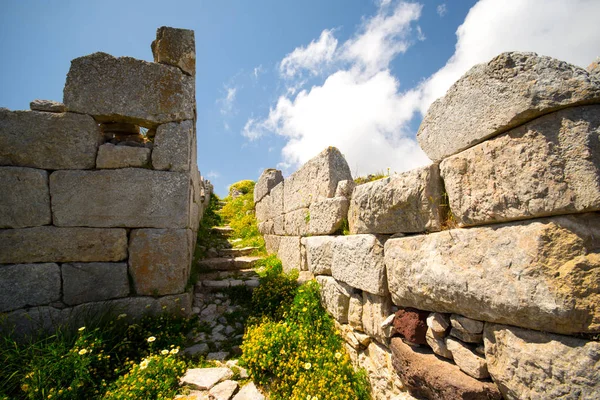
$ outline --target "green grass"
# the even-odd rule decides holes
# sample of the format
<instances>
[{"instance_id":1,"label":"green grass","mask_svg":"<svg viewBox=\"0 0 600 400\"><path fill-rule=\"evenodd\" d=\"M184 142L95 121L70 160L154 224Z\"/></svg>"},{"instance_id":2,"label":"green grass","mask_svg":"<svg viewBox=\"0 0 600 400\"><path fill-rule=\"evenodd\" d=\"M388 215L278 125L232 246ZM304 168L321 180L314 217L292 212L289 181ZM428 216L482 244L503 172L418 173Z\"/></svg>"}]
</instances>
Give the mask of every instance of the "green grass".
<instances>
[{"instance_id":1,"label":"green grass","mask_svg":"<svg viewBox=\"0 0 600 400\"><path fill-rule=\"evenodd\" d=\"M285 399L298 400L310 399L363 400L371 399L368 381L364 371L355 371L343 345L343 339L336 333L333 320L326 312L320 304L318 284L314 281L308 282L299 287L296 282L297 274L282 274L280 261L270 256L261 267L261 286L254 291L252 301L253 316L249 320L242 347L243 353L241 361L247 367L251 377L256 383L269 389L271 400Z\"/></svg>"},{"instance_id":2,"label":"green grass","mask_svg":"<svg viewBox=\"0 0 600 400\"><path fill-rule=\"evenodd\" d=\"M59 328L53 334L40 335L18 341L9 334L3 334L0 338L0 399L62 399L143 398L148 399L173 396L178 388L177 383L183 367L187 367L187 361L180 358L179 349L187 344L186 334L197 329L196 319L189 320L178 316L164 314L156 317L145 316L136 323L130 323L123 315L112 318L103 315L77 329ZM145 385L132 386L128 383L131 376L144 377ZM148 369L140 366L144 359L149 360ZM114 391L113 395L106 395L108 389Z\"/></svg>"}]
</instances>

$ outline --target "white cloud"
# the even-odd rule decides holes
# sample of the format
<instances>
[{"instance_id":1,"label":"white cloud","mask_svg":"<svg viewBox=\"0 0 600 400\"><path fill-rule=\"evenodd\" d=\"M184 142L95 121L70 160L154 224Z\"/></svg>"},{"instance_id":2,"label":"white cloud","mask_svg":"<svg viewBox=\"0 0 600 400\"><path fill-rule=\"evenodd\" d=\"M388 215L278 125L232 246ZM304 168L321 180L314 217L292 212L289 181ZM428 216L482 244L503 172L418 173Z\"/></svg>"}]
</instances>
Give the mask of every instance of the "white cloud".
<instances>
[{"instance_id":1,"label":"white cloud","mask_svg":"<svg viewBox=\"0 0 600 400\"><path fill-rule=\"evenodd\" d=\"M220 111L222 115L231 115L234 111L234 104L238 88L236 87L225 87L225 93L224 97L217 100L217 103L221 103L221 107Z\"/></svg>"},{"instance_id":2,"label":"white cloud","mask_svg":"<svg viewBox=\"0 0 600 400\"><path fill-rule=\"evenodd\" d=\"M458 28L455 52L445 65L412 89L400 91L399 80L390 73L389 64L392 59L409 48L422 33L410 25L419 18L421 6L409 3L394 3L382 0L375 16L364 21L357 34L337 48L330 59L326 57L306 58L317 62L292 62L287 62L292 76L302 68L321 73L324 65L336 67L321 85L302 90L298 86L281 96L265 118L250 118L246 124L242 134L253 141L270 132L283 136L287 141L282 151L281 168L294 168L307 161L327 146L336 146L344 153L353 173L366 174L391 169L399 172L425 164L428 160L417 144L409 127L410 121L420 113L424 114L429 106L435 99L444 95L448 88L470 68L477 63L486 62L503 51L531 51L561 59L585 67L595 58L600 47L600 24L596 23L600 11L600 2L585 0L480 0L469 12L462 25ZM303 54L315 43L333 41L329 37L332 31L324 31L319 40L289 54Z\"/></svg>"},{"instance_id":3,"label":"white cloud","mask_svg":"<svg viewBox=\"0 0 600 400\"><path fill-rule=\"evenodd\" d=\"M206 177L214 179L219 178L221 176L219 172L212 170L210 170L206 175Z\"/></svg>"},{"instance_id":4,"label":"white cloud","mask_svg":"<svg viewBox=\"0 0 600 400\"><path fill-rule=\"evenodd\" d=\"M441 17L445 16L445 15L447 12L447 7L445 3L441 3L443 4L438 5L436 9L437 14Z\"/></svg>"},{"instance_id":5,"label":"white cloud","mask_svg":"<svg viewBox=\"0 0 600 400\"><path fill-rule=\"evenodd\" d=\"M324 30L317 41L312 41L307 47L299 47L285 57L281 62L279 67L281 75L287 78L291 78L305 70L309 71L312 75L317 75L321 69L323 65L332 61L337 47L338 41L333 35L333 30Z\"/></svg>"},{"instance_id":6,"label":"white cloud","mask_svg":"<svg viewBox=\"0 0 600 400\"><path fill-rule=\"evenodd\" d=\"M386 68L395 56L406 51L412 42L410 35L411 31L410 23L418 19L422 8L421 4L400 2L393 8L386 4L382 5L375 16L365 20L358 34L353 38L344 43L342 51L342 57L355 63L355 67L360 67L368 73L373 73Z\"/></svg>"},{"instance_id":7,"label":"white cloud","mask_svg":"<svg viewBox=\"0 0 600 400\"><path fill-rule=\"evenodd\" d=\"M514 1L480 0L469 12L463 24L458 28L456 50L445 66L430 77L420 88L422 97L418 107L423 115L434 100L444 95L448 88L467 71L476 64L488 61L499 53L507 51L530 51L557 58L581 66L587 66L596 55L600 46L600 25L597 17L600 13L600 2L585 0L524 0Z\"/></svg>"},{"instance_id":8,"label":"white cloud","mask_svg":"<svg viewBox=\"0 0 600 400\"><path fill-rule=\"evenodd\" d=\"M264 71L262 64L253 69L252 75L256 81L257 80L258 80L259 75Z\"/></svg>"},{"instance_id":9,"label":"white cloud","mask_svg":"<svg viewBox=\"0 0 600 400\"><path fill-rule=\"evenodd\" d=\"M324 30L318 41L314 41L306 47L297 48L280 63L283 75L289 77L294 76L303 68L317 75L323 67L337 65L338 69L329 75L322 85L296 92L300 87L295 86L281 97L265 119L249 118L241 134L254 141L269 131L287 138L287 142L282 151L282 160L278 166L283 169L289 169L305 162L328 146L337 146L345 156L353 172L363 174L388 169L402 171L425 164L429 161L405 128L411 117L411 112L405 113L404 101L413 100L411 95L398 93L399 83L389 72L389 62L398 54L406 51L414 40L414 30L409 25L420 17L421 5L401 2L393 4L383 1L375 16L365 20L355 35L334 52L337 43L330 30ZM345 64L348 68L339 68Z\"/></svg>"}]
</instances>

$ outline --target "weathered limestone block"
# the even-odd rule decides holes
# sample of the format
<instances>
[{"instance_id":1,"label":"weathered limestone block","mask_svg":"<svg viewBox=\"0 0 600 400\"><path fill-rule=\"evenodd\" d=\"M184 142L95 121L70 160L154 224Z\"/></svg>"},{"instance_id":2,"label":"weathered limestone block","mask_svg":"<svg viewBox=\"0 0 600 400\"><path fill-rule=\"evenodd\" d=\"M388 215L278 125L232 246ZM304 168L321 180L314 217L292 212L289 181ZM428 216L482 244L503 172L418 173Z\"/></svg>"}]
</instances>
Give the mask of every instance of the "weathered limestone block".
<instances>
[{"instance_id":1,"label":"weathered limestone block","mask_svg":"<svg viewBox=\"0 0 600 400\"><path fill-rule=\"evenodd\" d=\"M271 196L267 195L260 201L255 203L255 217L259 223L268 221L273 219L276 215L273 214L272 203Z\"/></svg>"},{"instance_id":2,"label":"weathered limestone block","mask_svg":"<svg viewBox=\"0 0 600 400\"><path fill-rule=\"evenodd\" d=\"M395 304L445 312L455 312L473 319L503 323L559 333L600 332L600 256L597 252L600 247L600 214L590 213L468 229L460 229L420 236L414 236L387 240L385 247L385 261L388 273L389 289Z\"/></svg>"},{"instance_id":3,"label":"weathered limestone block","mask_svg":"<svg viewBox=\"0 0 600 400\"><path fill-rule=\"evenodd\" d=\"M275 235L284 235L286 234L285 229L285 215L280 215L274 218L273 219L273 231Z\"/></svg>"},{"instance_id":4,"label":"weathered limestone block","mask_svg":"<svg viewBox=\"0 0 600 400\"><path fill-rule=\"evenodd\" d=\"M479 334L483 332L484 322L472 319L456 314L452 314L450 317L450 321L453 328L463 332L475 334Z\"/></svg>"},{"instance_id":5,"label":"weathered limestone block","mask_svg":"<svg viewBox=\"0 0 600 400\"><path fill-rule=\"evenodd\" d=\"M46 305L52 302L60 300L61 288L60 267L54 263L45 263L43 264L23 264L0 266L0 312L5 312L29 306L37 306Z\"/></svg>"},{"instance_id":6,"label":"weathered limestone block","mask_svg":"<svg viewBox=\"0 0 600 400\"><path fill-rule=\"evenodd\" d=\"M30 102L30 109L33 111L51 112L55 113L59 113L66 112L67 110L65 105L59 102L50 100L45 100L37 99Z\"/></svg>"},{"instance_id":7,"label":"weathered limestone block","mask_svg":"<svg viewBox=\"0 0 600 400\"><path fill-rule=\"evenodd\" d=\"M62 264L63 298L64 304L73 305L84 303L101 301L121 297L125 297L129 295L129 284L127 272L127 263L84 263Z\"/></svg>"},{"instance_id":8,"label":"weathered limestone block","mask_svg":"<svg viewBox=\"0 0 600 400\"><path fill-rule=\"evenodd\" d=\"M437 358L434 354L423 348L412 348L406 344L399 338L393 338L391 342L392 358L393 365L400 379L408 388L411 394L433 400L468 399L479 400L502 399L502 395L494 383L480 381L465 374L455 365Z\"/></svg>"},{"instance_id":9,"label":"weathered limestone block","mask_svg":"<svg viewBox=\"0 0 600 400\"><path fill-rule=\"evenodd\" d=\"M0 228L20 228L46 225L51 223L50 202L48 183L48 173L44 170L16 167L0 167L0 186L1 190L0 203Z\"/></svg>"},{"instance_id":10,"label":"weathered limestone block","mask_svg":"<svg viewBox=\"0 0 600 400\"><path fill-rule=\"evenodd\" d=\"M600 390L600 342L527 330L509 326L486 324L484 332L485 338L485 351L489 372L506 399L596 399Z\"/></svg>"},{"instance_id":11,"label":"weathered limestone block","mask_svg":"<svg viewBox=\"0 0 600 400\"><path fill-rule=\"evenodd\" d=\"M303 165L299 170L294 173L285 180L284 191L284 212L287 213L303 208L309 207L314 201L325 198L330 198L334 196L339 181L346 180L352 180L351 173L346 161L340 151L334 147L329 147Z\"/></svg>"},{"instance_id":12,"label":"weathered limestone block","mask_svg":"<svg viewBox=\"0 0 600 400\"><path fill-rule=\"evenodd\" d=\"M348 313L348 324L354 329L359 331L363 331L363 325L362 321L363 317L363 297L362 293L352 293L352 294L349 300Z\"/></svg>"},{"instance_id":13,"label":"weathered limestone block","mask_svg":"<svg viewBox=\"0 0 600 400\"><path fill-rule=\"evenodd\" d=\"M435 333L432 328L428 328L425 336L427 344L430 346L433 352L441 357L447 358L449 359L453 359L452 352L449 351L444 338L440 338L438 333Z\"/></svg>"},{"instance_id":14,"label":"weathered limestone block","mask_svg":"<svg viewBox=\"0 0 600 400\"><path fill-rule=\"evenodd\" d=\"M417 135L418 142L427 155L435 162L473 146L493 136L520 125L542 115L568 106L596 103L600 102L600 87L584 69L552 58L531 53L507 52L499 55L487 63L474 66L449 89L445 96L435 101L430 107L422 122Z\"/></svg>"},{"instance_id":15,"label":"weathered limestone block","mask_svg":"<svg viewBox=\"0 0 600 400\"><path fill-rule=\"evenodd\" d=\"M282 173L280 170L272 169L265 169L259 178L255 185L254 190L254 199L255 203L260 202L264 197L268 195L275 186L284 181Z\"/></svg>"},{"instance_id":16,"label":"weathered limestone block","mask_svg":"<svg viewBox=\"0 0 600 400\"><path fill-rule=\"evenodd\" d=\"M103 136L96 122L89 116L71 113L53 113L29 111L11 111L4 109L0 109L0 165L21 166L53 170L60 169L91 169L95 167L97 149L103 141Z\"/></svg>"},{"instance_id":17,"label":"weathered limestone block","mask_svg":"<svg viewBox=\"0 0 600 400\"><path fill-rule=\"evenodd\" d=\"M143 147L121 146L117 146L111 143L107 143L100 146L98 152L96 163L96 168L101 169L113 169L133 167L144 167L149 166L151 149Z\"/></svg>"},{"instance_id":18,"label":"weathered limestone block","mask_svg":"<svg viewBox=\"0 0 600 400\"><path fill-rule=\"evenodd\" d=\"M332 249L332 245L336 238L332 236L313 236L311 237L306 237L301 239L301 241L306 250L307 265L309 271L316 275L331 275L331 269L333 253Z\"/></svg>"},{"instance_id":19,"label":"weathered limestone block","mask_svg":"<svg viewBox=\"0 0 600 400\"><path fill-rule=\"evenodd\" d=\"M286 235L295 236L303 236L308 233L308 229L310 217L309 208L303 208L284 214L284 230Z\"/></svg>"},{"instance_id":20,"label":"weathered limestone block","mask_svg":"<svg viewBox=\"0 0 600 400\"><path fill-rule=\"evenodd\" d=\"M164 26L157 29L156 40L151 43L151 48L155 62L175 66L179 68L188 75L195 76L196 61L194 30L180 29Z\"/></svg>"},{"instance_id":21,"label":"weathered limestone block","mask_svg":"<svg viewBox=\"0 0 600 400\"><path fill-rule=\"evenodd\" d=\"M362 331L374 338L381 343L385 343L386 335L382 327L382 323L391 313L391 299L387 296L379 296L363 291L362 312Z\"/></svg>"},{"instance_id":22,"label":"weathered limestone block","mask_svg":"<svg viewBox=\"0 0 600 400\"><path fill-rule=\"evenodd\" d=\"M553 215L600 210L600 104L566 109L544 116L442 161L441 170L453 215L461 226L476 225Z\"/></svg>"},{"instance_id":23,"label":"weathered limestone block","mask_svg":"<svg viewBox=\"0 0 600 400\"><path fill-rule=\"evenodd\" d=\"M414 398L407 393L403 384L399 379L393 368L390 350L375 342L371 342L365 350L358 355L358 365L366 370L371 386L372 393L374 400L414 400Z\"/></svg>"},{"instance_id":24,"label":"weathered limestone block","mask_svg":"<svg viewBox=\"0 0 600 400\"><path fill-rule=\"evenodd\" d=\"M152 164L154 169L159 170L166 170L182 172L190 171L190 167L192 162L192 145L194 133L194 121L189 120L179 123L170 123L161 125L157 128L152 155Z\"/></svg>"},{"instance_id":25,"label":"weathered limestone block","mask_svg":"<svg viewBox=\"0 0 600 400\"><path fill-rule=\"evenodd\" d=\"M49 332L54 331L57 326L67 322L65 310L61 310L53 307L43 306L26 309L21 309L5 314L3 324L0 324L0 332L8 334L10 333L17 337L23 337L32 333Z\"/></svg>"},{"instance_id":26,"label":"weathered limestone block","mask_svg":"<svg viewBox=\"0 0 600 400\"><path fill-rule=\"evenodd\" d=\"M190 252L192 237L191 230L181 229L140 229L132 231L129 248L129 271L132 278L136 293L142 295L161 295L181 293L185 288L189 275L191 263Z\"/></svg>"},{"instance_id":27,"label":"weathered limestone block","mask_svg":"<svg viewBox=\"0 0 600 400\"><path fill-rule=\"evenodd\" d=\"M471 343L483 343L483 337L482 333L472 333L462 330L453 327L448 334L464 342Z\"/></svg>"},{"instance_id":28,"label":"weathered limestone block","mask_svg":"<svg viewBox=\"0 0 600 400\"><path fill-rule=\"evenodd\" d=\"M347 218L349 203L348 199L344 197L335 197L329 199L319 200L312 203L309 208L308 235L325 235L332 234L339 230L344 222Z\"/></svg>"},{"instance_id":29,"label":"weathered limestone block","mask_svg":"<svg viewBox=\"0 0 600 400\"><path fill-rule=\"evenodd\" d=\"M596 77L598 80L600 77L600 57L597 57L586 69L590 75Z\"/></svg>"},{"instance_id":30,"label":"weathered limestone block","mask_svg":"<svg viewBox=\"0 0 600 400\"><path fill-rule=\"evenodd\" d=\"M49 226L29 228L0 230L0 264L5 263L65 262L109 262L127 259L127 234L125 229L70 228L61 228Z\"/></svg>"},{"instance_id":31,"label":"weathered limestone block","mask_svg":"<svg viewBox=\"0 0 600 400\"><path fill-rule=\"evenodd\" d=\"M344 197L348 199L350 199L352 196L353 191L356 186L355 182L352 180L342 180L344 181L339 181L336 190L334 197Z\"/></svg>"},{"instance_id":32,"label":"weathered limestone block","mask_svg":"<svg viewBox=\"0 0 600 400\"><path fill-rule=\"evenodd\" d=\"M432 165L357 186L353 192L348 215L350 233L378 233L382 234L409 233L432 231L437 231L441 228L442 217L440 209L440 204L442 200L443 185L439 175L439 168L437 164Z\"/></svg>"},{"instance_id":33,"label":"weathered limestone block","mask_svg":"<svg viewBox=\"0 0 600 400\"><path fill-rule=\"evenodd\" d=\"M105 53L99 52L72 60L64 91L64 103L70 111L93 115L99 122L127 122L153 128L162 123L194 119L195 95L195 80L175 67L138 60L128 57L117 58Z\"/></svg>"},{"instance_id":34,"label":"weathered limestone block","mask_svg":"<svg viewBox=\"0 0 600 400\"><path fill-rule=\"evenodd\" d=\"M338 282L334 278L327 276L317 276L316 279L320 286L321 303L331 316L340 323L344 324L348 322L348 310L350 298L352 294L352 288L342 282Z\"/></svg>"},{"instance_id":35,"label":"weathered limestone block","mask_svg":"<svg viewBox=\"0 0 600 400\"><path fill-rule=\"evenodd\" d=\"M445 340L447 349L451 352L455 362L463 372L477 379L484 379L490 376L488 372L487 365L485 358L475 352L474 350L464 343L447 336Z\"/></svg>"},{"instance_id":36,"label":"weathered limestone block","mask_svg":"<svg viewBox=\"0 0 600 400\"><path fill-rule=\"evenodd\" d=\"M127 169L92 171L56 171L50 175L50 187L54 225L61 226L131 227L178 228L185 228L188 223L189 189L190 181L189 174L184 173L148 170L131 168Z\"/></svg>"},{"instance_id":37,"label":"weathered limestone block","mask_svg":"<svg viewBox=\"0 0 600 400\"><path fill-rule=\"evenodd\" d=\"M428 316L426 321L428 326L435 334L440 335L445 335L445 334L451 323L450 318L445 314L434 312Z\"/></svg>"},{"instance_id":38,"label":"weathered limestone block","mask_svg":"<svg viewBox=\"0 0 600 400\"><path fill-rule=\"evenodd\" d=\"M294 269L298 270L302 269L301 245L300 241L300 237L296 236L282 236L279 241L279 246L277 254L279 259L281 260L284 272L289 272Z\"/></svg>"},{"instance_id":39,"label":"weathered limestone block","mask_svg":"<svg viewBox=\"0 0 600 400\"><path fill-rule=\"evenodd\" d=\"M272 188L270 192L271 204L270 206L271 208L270 214L273 219L284 214L284 186L285 182L280 182Z\"/></svg>"},{"instance_id":40,"label":"weathered limestone block","mask_svg":"<svg viewBox=\"0 0 600 400\"><path fill-rule=\"evenodd\" d=\"M265 246L268 253L271 254L277 254L278 252L281 239L281 236L271 235L264 235L263 237L265 242Z\"/></svg>"},{"instance_id":41,"label":"weathered limestone block","mask_svg":"<svg viewBox=\"0 0 600 400\"><path fill-rule=\"evenodd\" d=\"M258 229L260 233L264 236L265 235L272 235L275 233L274 228L274 224L273 220L269 220L267 221L258 223Z\"/></svg>"},{"instance_id":42,"label":"weathered limestone block","mask_svg":"<svg viewBox=\"0 0 600 400\"><path fill-rule=\"evenodd\" d=\"M332 251L333 257L331 268L332 276L338 280L346 283L351 286L373 294L381 295L385 295L387 291L387 284L383 253L383 246L381 241L374 235L363 235L338 236L333 243Z\"/></svg>"}]
</instances>

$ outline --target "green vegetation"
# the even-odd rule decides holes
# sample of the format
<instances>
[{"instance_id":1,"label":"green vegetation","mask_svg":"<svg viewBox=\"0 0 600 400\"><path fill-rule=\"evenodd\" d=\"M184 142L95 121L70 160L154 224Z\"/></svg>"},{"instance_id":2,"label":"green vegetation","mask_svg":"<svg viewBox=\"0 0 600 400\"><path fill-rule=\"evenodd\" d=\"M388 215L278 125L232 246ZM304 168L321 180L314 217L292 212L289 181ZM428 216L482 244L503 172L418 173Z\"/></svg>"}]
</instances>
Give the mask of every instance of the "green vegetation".
<instances>
[{"instance_id":1,"label":"green vegetation","mask_svg":"<svg viewBox=\"0 0 600 400\"><path fill-rule=\"evenodd\" d=\"M141 398L148 399L171 398L178 389L178 380L185 370L189 362L179 358L179 349L186 345L186 334L193 331L197 326L196 320L166 314L154 317L146 316L136 323L128 323L125 314L109 319L106 314L75 330L60 327L54 334L31 337L26 342L18 342L10 335L3 335L0 344L0 399L102 399Z\"/></svg>"},{"instance_id":2,"label":"green vegetation","mask_svg":"<svg viewBox=\"0 0 600 400\"><path fill-rule=\"evenodd\" d=\"M253 193L255 182L248 180L243 180L230 186L230 194L233 188L243 194L233 199L231 195L224 199L226 203L220 211L220 215L224 223L229 225L234 230L231 239L241 239L235 243L236 247L246 247L250 246L259 248L258 254L266 254L264 248L264 241L259 231L254 214L254 202Z\"/></svg>"},{"instance_id":3,"label":"green vegetation","mask_svg":"<svg viewBox=\"0 0 600 400\"><path fill-rule=\"evenodd\" d=\"M301 400L310 399L361 400L370 398L368 382L364 372L355 372L344 348L342 338L336 333L333 320L320 305L318 284L313 280L299 287L296 285L297 274L282 274L280 261L270 256L261 266L261 285L253 293L252 303L255 314L248 322L249 326L244 337L242 362L247 366L252 379L270 390L270 400L283 399Z\"/></svg>"},{"instance_id":4,"label":"green vegetation","mask_svg":"<svg viewBox=\"0 0 600 400\"><path fill-rule=\"evenodd\" d=\"M389 176L389 170L387 176L384 172L379 172L375 174L370 174L366 176L363 176L355 178L354 181L357 185L360 185L378 180L386 177Z\"/></svg>"}]
</instances>

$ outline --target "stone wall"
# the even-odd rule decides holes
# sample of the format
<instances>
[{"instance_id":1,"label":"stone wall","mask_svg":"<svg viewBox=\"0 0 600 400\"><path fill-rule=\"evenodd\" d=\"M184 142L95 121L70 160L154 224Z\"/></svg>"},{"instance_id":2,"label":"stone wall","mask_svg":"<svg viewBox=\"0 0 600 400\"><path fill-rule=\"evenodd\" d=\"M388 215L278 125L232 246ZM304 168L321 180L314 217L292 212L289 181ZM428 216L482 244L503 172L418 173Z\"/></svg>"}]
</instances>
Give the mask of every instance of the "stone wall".
<instances>
[{"instance_id":1,"label":"stone wall","mask_svg":"<svg viewBox=\"0 0 600 400\"><path fill-rule=\"evenodd\" d=\"M321 287L322 303L337 322L354 362L368 371L376 399L423 397L434 399L468 398L473 399L593 399L600 393L600 218L600 76L597 68L584 69L533 53L504 53L485 64L475 66L428 110L417 135L419 142L434 164L355 187L347 165L339 151L330 147L285 180L279 171L266 170L257 182L256 214L269 251L279 255L286 270L298 269L305 278L315 276ZM348 226L350 235L342 235L341 226Z\"/></svg>"},{"instance_id":2,"label":"stone wall","mask_svg":"<svg viewBox=\"0 0 600 400\"><path fill-rule=\"evenodd\" d=\"M64 91L64 103L34 100L29 111L0 110L0 310L20 333L78 318L107 307L132 316L164 309L189 313L192 300L186 290L199 222L213 186L199 174L196 155L195 48L193 31L161 27L152 46L155 63L151 63L127 57L116 58L105 53L97 53L72 60Z\"/></svg>"}]
</instances>

